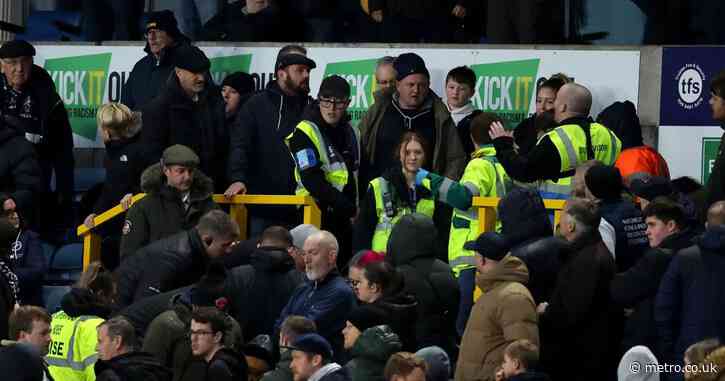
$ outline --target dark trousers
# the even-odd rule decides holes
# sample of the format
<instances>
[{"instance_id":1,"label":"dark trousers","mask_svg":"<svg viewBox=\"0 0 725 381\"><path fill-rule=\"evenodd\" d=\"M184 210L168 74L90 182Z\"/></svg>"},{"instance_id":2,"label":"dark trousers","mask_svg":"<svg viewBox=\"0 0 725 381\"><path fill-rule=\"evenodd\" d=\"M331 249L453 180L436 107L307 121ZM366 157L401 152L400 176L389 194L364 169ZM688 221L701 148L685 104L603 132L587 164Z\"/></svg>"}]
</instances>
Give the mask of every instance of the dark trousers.
<instances>
[{"instance_id":1,"label":"dark trousers","mask_svg":"<svg viewBox=\"0 0 725 381\"><path fill-rule=\"evenodd\" d=\"M92 41L117 40L138 40L142 39L142 32L141 19L145 4L145 0L83 0L83 19L82 28L87 40Z\"/></svg>"},{"instance_id":2,"label":"dark trousers","mask_svg":"<svg viewBox=\"0 0 725 381\"><path fill-rule=\"evenodd\" d=\"M475 288L476 269L468 269L460 272L458 280L461 295L456 325L457 331L459 336L462 337L464 333L474 302L473 300Z\"/></svg>"},{"instance_id":3,"label":"dark trousers","mask_svg":"<svg viewBox=\"0 0 725 381\"><path fill-rule=\"evenodd\" d=\"M515 43L530 44L536 42L536 2L529 0L488 0L487 19L487 38L490 43L498 43L517 44Z\"/></svg>"}]
</instances>

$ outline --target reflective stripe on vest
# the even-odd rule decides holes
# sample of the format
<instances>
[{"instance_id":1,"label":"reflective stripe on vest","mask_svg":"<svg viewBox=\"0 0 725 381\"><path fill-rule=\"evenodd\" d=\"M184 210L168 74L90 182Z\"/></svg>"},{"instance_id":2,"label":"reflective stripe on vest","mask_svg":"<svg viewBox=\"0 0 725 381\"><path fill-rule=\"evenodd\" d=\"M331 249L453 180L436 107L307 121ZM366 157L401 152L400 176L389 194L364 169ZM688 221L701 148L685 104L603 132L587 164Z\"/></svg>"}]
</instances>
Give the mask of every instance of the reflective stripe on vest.
<instances>
[{"instance_id":1,"label":"reflective stripe on vest","mask_svg":"<svg viewBox=\"0 0 725 381\"><path fill-rule=\"evenodd\" d=\"M587 154L586 137L584 130L577 124L566 124L558 127L544 135L549 137L552 142L559 153L561 163L560 172L563 173L575 169L577 165L581 164L590 159ZM600 161L606 165L613 165L621 149L621 141L606 127L598 123L590 123L590 129L592 148L594 152L594 157L592 158Z\"/></svg>"},{"instance_id":2,"label":"reflective stripe on vest","mask_svg":"<svg viewBox=\"0 0 725 381\"><path fill-rule=\"evenodd\" d=\"M586 144L586 135L582 127L577 124L570 124L557 127L543 136L549 136L560 156L560 173L575 170L577 166L589 160ZM594 159L600 161L606 165L614 165L621 150L621 142L611 130L598 123L590 123L591 141ZM556 181L548 180L542 181L538 188L540 195L546 199L569 199L572 189L571 176L566 176Z\"/></svg>"},{"instance_id":3,"label":"reflective stripe on vest","mask_svg":"<svg viewBox=\"0 0 725 381\"><path fill-rule=\"evenodd\" d=\"M474 252L462 249L465 243L476 239L479 233L479 227L478 208L473 206L466 210L454 209L451 224L448 249L448 262L456 277L458 277L461 271L476 267L476 260ZM473 158L488 161L491 165L489 168L493 170L493 177L495 180L494 188L487 194L482 194L475 184L475 181L462 183L474 196L480 195L486 197L504 197L512 186L512 184L505 171L494 157L486 156ZM501 223L497 222L497 229Z\"/></svg>"},{"instance_id":4,"label":"reflective stripe on vest","mask_svg":"<svg viewBox=\"0 0 725 381\"><path fill-rule=\"evenodd\" d=\"M342 191L345 186L348 182L349 174L343 158L335 148L329 144L320 131L317 125L309 121L303 120L298 124L296 128L303 132L311 140L317 151L320 157L321 168L324 172L326 181L338 191ZM295 178L297 183L297 187L295 193L298 195L310 195L302 183L299 167L295 166ZM353 134L356 146L360 144L353 128ZM289 142L294 132L284 139L286 143L289 147Z\"/></svg>"},{"instance_id":5,"label":"reflective stripe on vest","mask_svg":"<svg viewBox=\"0 0 725 381\"><path fill-rule=\"evenodd\" d=\"M387 243L393 227L403 215L412 214L412 210L408 207L393 209L392 201L395 197L390 183L382 177L378 177L370 182L373 191L377 216L378 220L371 245L372 250L380 252L386 252L387 248ZM434 213L435 205L434 200L427 198L420 198L417 203L415 212L423 214L432 218ZM426 190L431 190L430 179L424 179L422 185ZM390 199L389 205L386 205L385 199Z\"/></svg>"},{"instance_id":6,"label":"reflective stripe on vest","mask_svg":"<svg viewBox=\"0 0 725 381\"><path fill-rule=\"evenodd\" d=\"M77 329L81 322L93 319L100 319L95 316L79 316L74 323L72 334L68 342L68 351L65 358L60 358L48 356L45 358L47 365L63 368L69 368L73 370L82 372L86 370L86 368L92 365L97 361L98 357L97 353L79 361L74 361L74 353Z\"/></svg>"},{"instance_id":7,"label":"reflective stripe on vest","mask_svg":"<svg viewBox=\"0 0 725 381\"><path fill-rule=\"evenodd\" d=\"M538 188L540 196L544 199L552 199L565 200L571 198L572 186L572 177L566 177L559 180L555 182L551 180L547 180L542 182Z\"/></svg>"}]
</instances>

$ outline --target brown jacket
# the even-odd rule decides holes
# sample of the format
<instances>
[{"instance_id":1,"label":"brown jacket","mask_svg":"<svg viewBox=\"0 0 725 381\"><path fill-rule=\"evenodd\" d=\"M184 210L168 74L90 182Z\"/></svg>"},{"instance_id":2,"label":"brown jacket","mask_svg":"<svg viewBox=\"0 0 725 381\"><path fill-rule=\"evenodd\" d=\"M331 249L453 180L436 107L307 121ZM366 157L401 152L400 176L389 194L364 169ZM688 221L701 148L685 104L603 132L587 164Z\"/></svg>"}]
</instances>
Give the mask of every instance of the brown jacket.
<instances>
[{"instance_id":1,"label":"brown jacket","mask_svg":"<svg viewBox=\"0 0 725 381\"><path fill-rule=\"evenodd\" d=\"M455 381L473 381L494 380L496 368L502 364L504 348L512 342L521 339L527 339L538 345L539 341L536 307L533 298L525 285L529 278L528 270L521 259L508 255L492 270L484 274L477 274L476 283L484 292L474 305L462 339L455 375Z\"/></svg>"},{"instance_id":2,"label":"brown jacket","mask_svg":"<svg viewBox=\"0 0 725 381\"><path fill-rule=\"evenodd\" d=\"M460 178L467 163L467 159L454 122L446 106L438 96L430 89L430 94L433 98L433 108L436 133L433 154L432 171L455 180ZM377 134L382 124L386 110L392 106L394 91L388 92L376 92L375 97L375 102L364 115L357 126L362 134L362 149L366 152L368 160L373 160L376 148Z\"/></svg>"}]
</instances>

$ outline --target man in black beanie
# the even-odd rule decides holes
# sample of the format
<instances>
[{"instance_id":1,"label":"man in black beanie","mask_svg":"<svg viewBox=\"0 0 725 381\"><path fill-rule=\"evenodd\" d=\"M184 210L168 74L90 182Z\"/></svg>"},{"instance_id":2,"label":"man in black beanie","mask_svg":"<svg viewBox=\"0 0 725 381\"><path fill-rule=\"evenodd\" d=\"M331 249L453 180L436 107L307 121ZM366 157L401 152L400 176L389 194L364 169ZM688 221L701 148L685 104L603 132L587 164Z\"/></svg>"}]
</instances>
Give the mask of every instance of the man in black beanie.
<instances>
[{"instance_id":1,"label":"man in black beanie","mask_svg":"<svg viewBox=\"0 0 725 381\"><path fill-rule=\"evenodd\" d=\"M295 161L295 178L297 182L296 195L310 195L315 198L323 213L322 221L322 229L331 231L341 244L337 260L339 267L347 263L351 253L352 220L357 214L356 200L357 190L356 176L359 165L360 155L359 134L356 128L350 125L347 111L350 101L350 86L345 79L337 75L333 75L324 79L319 90L317 101L308 107L303 115L303 119L285 140Z\"/></svg>"},{"instance_id":2,"label":"man in black beanie","mask_svg":"<svg viewBox=\"0 0 725 381\"><path fill-rule=\"evenodd\" d=\"M69 220L59 221L52 216L67 216L72 204L74 180L73 136L68 114L51 78L45 69L33 63L36 50L28 41L15 40L4 42L0 48L0 57L2 64L2 73L0 77L0 124L12 131L12 135L21 136L32 144L40 167L40 188L33 191L41 191L31 203L26 199L18 199L23 214L34 229L44 233L58 224L68 226L73 222ZM35 224L37 217L31 207L38 211L43 210L42 227ZM25 148L15 148L2 152L11 157L10 152ZM39 174L25 171L27 175L34 176ZM14 180L24 182L19 175ZM15 157L14 160L24 161L24 158ZM11 134L4 134L6 142ZM55 187L51 184L55 176ZM6 183L5 178L0 183Z\"/></svg>"},{"instance_id":3,"label":"man in black beanie","mask_svg":"<svg viewBox=\"0 0 725 381\"><path fill-rule=\"evenodd\" d=\"M601 165L592 166L584 175L588 197L598 200L602 219L614 229L613 243L615 260L619 272L628 270L642 255L649 246L646 235L646 226L641 211L630 201L622 198L623 187L620 172L616 167Z\"/></svg>"},{"instance_id":4,"label":"man in black beanie","mask_svg":"<svg viewBox=\"0 0 725 381\"><path fill-rule=\"evenodd\" d=\"M176 60L174 53L180 46L189 44L189 39L180 32L173 12L166 10L150 13L145 28L144 36L147 44L143 50L148 54L135 64L123 89L122 102L133 110L138 110L156 96L163 87L174 69Z\"/></svg>"},{"instance_id":5,"label":"man in black beanie","mask_svg":"<svg viewBox=\"0 0 725 381\"><path fill-rule=\"evenodd\" d=\"M386 170L401 166L400 162L394 153L404 134L409 131L415 132L425 140L430 151L425 153L426 159L423 168L457 181L462 174L467 162L466 155L455 124L444 102L430 88L430 74L423 59L415 53L404 53L397 57L393 63L397 80L395 91L383 92L362 118L357 126L362 134L362 158L359 178L360 194L364 195L370 181L382 175ZM440 235L437 249L442 260L447 260L447 247L452 209L440 202L436 207L434 219Z\"/></svg>"},{"instance_id":6,"label":"man in black beanie","mask_svg":"<svg viewBox=\"0 0 725 381\"><path fill-rule=\"evenodd\" d=\"M443 101L430 88L430 74L423 59L415 53L404 53L396 58L393 65L397 74L396 91L384 94L371 106L358 125L363 135L363 158L361 176L361 186L366 188L369 181L381 175L385 170L398 164L393 154L403 134L408 131L414 131L424 138L433 152L428 153L430 157L425 168L452 179L458 179L462 173L466 162L465 154L454 123Z\"/></svg>"},{"instance_id":7,"label":"man in black beanie","mask_svg":"<svg viewBox=\"0 0 725 381\"><path fill-rule=\"evenodd\" d=\"M222 82L221 94L225 102L225 111L228 128L234 122L241 107L253 94L256 87L254 79L250 74L242 72L235 72L226 76Z\"/></svg>"},{"instance_id":8,"label":"man in black beanie","mask_svg":"<svg viewBox=\"0 0 725 381\"><path fill-rule=\"evenodd\" d=\"M193 150L200 158L199 169L214 180L214 188L218 193L226 183L226 162L228 154L229 134L225 127L225 105L218 88L211 80L209 75L210 61L198 47L190 45L182 45L174 53L176 59L174 72L168 79L160 94L143 109L143 119L142 140L147 153L147 158L151 163L161 158L162 153L167 147L177 144L185 145Z\"/></svg>"}]
</instances>

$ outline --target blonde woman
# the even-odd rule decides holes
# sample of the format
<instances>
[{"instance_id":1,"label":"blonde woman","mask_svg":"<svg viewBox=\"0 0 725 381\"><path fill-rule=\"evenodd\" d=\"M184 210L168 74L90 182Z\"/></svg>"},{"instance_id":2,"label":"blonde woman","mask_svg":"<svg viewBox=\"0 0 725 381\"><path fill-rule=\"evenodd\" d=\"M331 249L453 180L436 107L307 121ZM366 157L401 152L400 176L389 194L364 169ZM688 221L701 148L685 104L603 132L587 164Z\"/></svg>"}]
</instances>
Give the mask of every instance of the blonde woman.
<instances>
[{"instance_id":1,"label":"blonde woman","mask_svg":"<svg viewBox=\"0 0 725 381\"><path fill-rule=\"evenodd\" d=\"M142 171L149 165L143 156L143 149L140 137L141 127L141 118L139 113L134 113L126 106L120 103L106 103L99 108L96 119L106 150L105 162L106 178L100 195L93 207L93 212L85 219L84 224L90 228L94 227L94 219L96 215L105 211L120 203L122 204L125 210L130 207L132 194L141 192L140 185L140 179ZM105 225L101 235L118 236L120 234L123 217L119 216ZM103 264L110 265L105 260Z\"/></svg>"}]
</instances>

